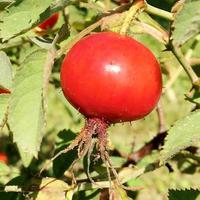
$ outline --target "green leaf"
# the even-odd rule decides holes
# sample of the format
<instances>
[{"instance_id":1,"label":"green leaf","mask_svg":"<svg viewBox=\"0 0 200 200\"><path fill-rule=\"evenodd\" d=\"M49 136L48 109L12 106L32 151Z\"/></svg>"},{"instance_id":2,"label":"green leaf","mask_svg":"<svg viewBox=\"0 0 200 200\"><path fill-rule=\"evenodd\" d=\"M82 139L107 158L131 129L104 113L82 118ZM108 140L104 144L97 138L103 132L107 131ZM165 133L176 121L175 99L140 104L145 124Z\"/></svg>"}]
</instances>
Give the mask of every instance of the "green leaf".
<instances>
[{"instance_id":1,"label":"green leaf","mask_svg":"<svg viewBox=\"0 0 200 200\"><path fill-rule=\"evenodd\" d=\"M24 0L19 2L17 2L11 6L8 10L9 11L4 11L0 14L0 18L2 22L0 27L0 38L2 38L4 42L5 41L13 37L30 29L40 20L40 15L51 5L52 1L52 0ZM48 16L44 17L47 18Z\"/></svg>"},{"instance_id":2,"label":"green leaf","mask_svg":"<svg viewBox=\"0 0 200 200\"><path fill-rule=\"evenodd\" d=\"M0 0L0 11L7 7L9 5L15 1L13 0Z\"/></svg>"},{"instance_id":3,"label":"green leaf","mask_svg":"<svg viewBox=\"0 0 200 200\"><path fill-rule=\"evenodd\" d=\"M10 171L10 169L7 165L2 162L0 162L0 176L2 176L9 175Z\"/></svg>"},{"instance_id":4,"label":"green leaf","mask_svg":"<svg viewBox=\"0 0 200 200\"><path fill-rule=\"evenodd\" d=\"M172 157L181 150L182 150L190 146L196 142L200 141L200 112L194 112L182 119L177 121L174 125L169 131L162 151L161 152L161 161L164 162Z\"/></svg>"},{"instance_id":5,"label":"green leaf","mask_svg":"<svg viewBox=\"0 0 200 200\"><path fill-rule=\"evenodd\" d=\"M171 200L200 200L200 191L198 190L191 189L187 190L189 189L185 190L172 190L170 189L168 193L168 199Z\"/></svg>"},{"instance_id":6,"label":"green leaf","mask_svg":"<svg viewBox=\"0 0 200 200\"><path fill-rule=\"evenodd\" d=\"M32 179L30 184L36 186L34 187L38 187L38 192L34 192L29 196L33 197L30 199L39 200L48 200L46 199L53 200L66 200L66 192L71 189L69 185L63 181L58 179L47 177L48 178L38 179Z\"/></svg>"},{"instance_id":7,"label":"green leaf","mask_svg":"<svg viewBox=\"0 0 200 200\"><path fill-rule=\"evenodd\" d=\"M111 190L113 196L113 200L116 199L127 200L131 200L130 196L129 198L125 190L117 184L114 184L114 188L115 189Z\"/></svg>"},{"instance_id":8,"label":"green leaf","mask_svg":"<svg viewBox=\"0 0 200 200\"><path fill-rule=\"evenodd\" d=\"M9 97L11 95L7 94L0 94L0 126L1 128L4 124L5 116L7 110Z\"/></svg>"},{"instance_id":9,"label":"green leaf","mask_svg":"<svg viewBox=\"0 0 200 200\"><path fill-rule=\"evenodd\" d=\"M16 143L22 155L22 151L28 153L22 157L25 165L30 162L30 157L27 157L27 154L37 157L37 154L39 150L42 137L43 128L44 122L44 115L42 103L42 92L43 80L44 64L46 60L47 54L46 50L39 50L29 54L21 65L20 70L17 72L14 80L13 89L11 96L9 108L9 115L8 119L11 131L13 132L13 139Z\"/></svg>"},{"instance_id":10,"label":"green leaf","mask_svg":"<svg viewBox=\"0 0 200 200\"><path fill-rule=\"evenodd\" d=\"M74 191L73 190L69 190L66 194L66 200L72 200L73 199Z\"/></svg>"},{"instance_id":11,"label":"green leaf","mask_svg":"<svg viewBox=\"0 0 200 200\"><path fill-rule=\"evenodd\" d=\"M0 88L11 89L12 79L12 67L9 59L6 54L2 51L0 51Z\"/></svg>"},{"instance_id":12,"label":"green leaf","mask_svg":"<svg viewBox=\"0 0 200 200\"><path fill-rule=\"evenodd\" d=\"M19 146L17 146L18 148L19 153L22 160L24 166L27 167L31 164L33 157L33 155L28 152L26 152Z\"/></svg>"},{"instance_id":13,"label":"green leaf","mask_svg":"<svg viewBox=\"0 0 200 200\"><path fill-rule=\"evenodd\" d=\"M164 45L159 42L154 38L151 36L147 34L137 34L133 37L137 40L138 40L152 51L157 58L160 57L161 52L164 50Z\"/></svg>"},{"instance_id":14,"label":"green leaf","mask_svg":"<svg viewBox=\"0 0 200 200\"><path fill-rule=\"evenodd\" d=\"M183 8L177 13L174 21L172 25L174 29L172 33L172 37L175 44L177 45L181 45L183 44L192 37L200 33L200 1L192 0L186 0L184 4L183 3Z\"/></svg>"}]
</instances>

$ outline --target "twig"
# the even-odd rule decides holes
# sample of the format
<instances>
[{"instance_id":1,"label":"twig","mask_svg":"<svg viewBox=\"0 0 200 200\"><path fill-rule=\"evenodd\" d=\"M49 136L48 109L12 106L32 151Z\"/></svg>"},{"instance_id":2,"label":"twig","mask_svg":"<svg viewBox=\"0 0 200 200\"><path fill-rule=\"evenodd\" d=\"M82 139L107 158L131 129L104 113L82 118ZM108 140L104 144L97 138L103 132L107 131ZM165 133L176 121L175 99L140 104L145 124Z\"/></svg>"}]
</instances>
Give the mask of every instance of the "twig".
<instances>
[{"instance_id":1,"label":"twig","mask_svg":"<svg viewBox=\"0 0 200 200\"><path fill-rule=\"evenodd\" d=\"M129 155L119 151L120 150L114 149L113 154L117 156L117 155L121 157L126 158L127 160L123 165L124 168L130 164L135 164L137 163L146 156L150 154L153 150L157 149L164 144L164 140L167 135L167 131L157 134L152 140L151 140L142 147L137 151L130 154Z\"/></svg>"},{"instance_id":2,"label":"twig","mask_svg":"<svg viewBox=\"0 0 200 200\"><path fill-rule=\"evenodd\" d=\"M44 114L45 115L46 115L47 103L47 96L49 81L52 69L53 63L54 65L55 53L55 45L59 37L59 35L57 34L54 39L52 43L52 45L50 49L49 48L47 56L44 69L43 82L42 99L43 99L42 103ZM46 116L45 118L45 123L46 121Z\"/></svg>"},{"instance_id":3,"label":"twig","mask_svg":"<svg viewBox=\"0 0 200 200\"><path fill-rule=\"evenodd\" d=\"M65 13L65 9L63 7L62 11L62 15L65 23L66 24L68 25L69 21L69 17L68 14Z\"/></svg>"},{"instance_id":4,"label":"twig","mask_svg":"<svg viewBox=\"0 0 200 200\"><path fill-rule=\"evenodd\" d=\"M174 83L177 79L179 75L180 75L183 70L181 66L179 66L177 70L173 73L173 75L166 84L163 90L162 91L163 95L169 88L171 88Z\"/></svg>"},{"instance_id":5,"label":"twig","mask_svg":"<svg viewBox=\"0 0 200 200\"><path fill-rule=\"evenodd\" d=\"M132 3L126 3L128 4L124 4L113 9L105 12L106 13L102 13L101 19L103 17L113 15L111 14L121 13L129 9L132 5Z\"/></svg>"},{"instance_id":6,"label":"twig","mask_svg":"<svg viewBox=\"0 0 200 200\"><path fill-rule=\"evenodd\" d=\"M129 161L136 163L146 156L150 154L152 151L152 150L160 148L158 147L162 145L163 145L164 141L164 137L165 138L167 134L166 130L165 132L160 133L150 141L143 146L142 148L137 151L133 153L128 156L128 161Z\"/></svg>"},{"instance_id":7,"label":"twig","mask_svg":"<svg viewBox=\"0 0 200 200\"><path fill-rule=\"evenodd\" d=\"M156 28L150 25L140 21L136 20L132 20L131 24L133 24L137 25L142 28L142 32L143 31L142 33L147 33L148 34L155 38L157 40L165 45L168 43L169 37L166 31L163 31L159 30Z\"/></svg>"},{"instance_id":8,"label":"twig","mask_svg":"<svg viewBox=\"0 0 200 200\"><path fill-rule=\"evenodd\" d=\"M131 155L126 155L122 153L115 149L114 152L116 154L120 155L122 157L126 158L127 160L123 165L124 168L130 164L136 164L142 159L146 156L151 154L153 150L158 150L160 146L162 146L164 143L165 138L167 135L167 131L164 131L155 136L152 140L147 143L141 148L137 151L130 154ZM198 151L198 148L193 146L189 146L191 147L186 148L186 150L194 154L195 153Z\"/></svg>"},{"instance_id":9,"label":"twig","mask_svg":"<svg viewBox=\"0 0 200 200\"><path fill-rule=\"evenodd\" d=\"M195 65L199 65L200 63L200 57L192 57L194 58L190 58L189 61L190 65L194 66Z\"/></svg>"},{"instance_id":10,"label":"twig","mask_svg":"<svg viewBox=\"0 0 200 200\"><path fill-rule=\"evenodd\" d=\"M92 9L100 13L103 13L104 11L104 9L96 4L92 2L88 3L84 2L80 2L80 7L83 7L88 9Z\"/></svg>"},{"instance_id":11,"label":"twig","mask_svg":"<svg viewBox=\"0 0 200 200\"><path fill-rule=\"evenodd\" d=\"M58 58L65 53L77 42L83 37L88 34L95 29L101 25L102 21L103 20L100 20L91 25L86 28L78 34L69 42L61 49L56 52L56 58Z\"/></svg>"},{"instance_id":12,"label":"twig","mask_svg":"<svg viewBox=\"0 0 200 200\"><path fill-rule=\"evenodd\" d=\"M158 117L159 123L159 131L158 129L159 133L162 133L166 131L165 120L162 106L161 101L162 100L160 100L157 106L157 109L156 109Z\"/></svg>"},{"instance_id":13,"label":"twig","mask_svg":"<svg viewBox=\"0 0 200 200\"><path fill-rule=\"evenodd\" d=\"M195 73L190 65L186 60L183 55L180 48L175 46L175 45L172 44L174 43L170 43L170 48L172 52L182 66L188 75L191 80L191 81L194 87L195 86L200 87L200 79Z\"/></svg>"},{"instance_id":14,"label":"twig","mask_svg":"<svg viewBox=\"0 0 200 200\"><path fill-rule=\"evenodd\" d=\"M168 12L164 10L154 7L148 4L146 4L146 11L150 14L156 15L158 16L166 19L172 21L174 20L174 17L172 13L170 12Z\"/></svg>"},{"instance_id":15,"label":"twig","mask_svg":"<svg viewBox=\"0 0 200 200\"><path fill-rule=\"evenodd\" d=\"M116 13L120 13L124 11L130 7L132 5L130 4L126 4L128 5L123 5L116 8L112 10L108 11L104 13L103 12L99 19L99 20L89 26L80 32L71 40L59 50L56 53L56 58L58 58L62 55L68 52L69 49L77 42L86 35L88 34L97 28L102 25L103 22L106 18L107 17L112 15Z\"/></svg>"}]
</instances>

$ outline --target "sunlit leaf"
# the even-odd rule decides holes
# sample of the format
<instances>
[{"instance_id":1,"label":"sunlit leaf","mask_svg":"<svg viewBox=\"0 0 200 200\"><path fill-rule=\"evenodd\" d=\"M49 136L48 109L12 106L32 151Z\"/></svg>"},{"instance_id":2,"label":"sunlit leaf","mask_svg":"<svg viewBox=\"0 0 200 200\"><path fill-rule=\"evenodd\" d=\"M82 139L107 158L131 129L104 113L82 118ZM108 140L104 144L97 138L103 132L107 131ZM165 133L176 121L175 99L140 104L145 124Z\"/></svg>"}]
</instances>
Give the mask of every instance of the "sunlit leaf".
<instances>
[{"instance_id":1,"label":"sunlit leaf","mask_svg":"<svg viewBox=\"0 0 200 200\"><path fill-rule=\"evenodd\" d=\"M11 95L7 94L0 94L0 127L3 126L5 118L5 115L7 110L9 97Z\"/></svg>"},{"instance_id":2,"label":"sunlit leaf","mask_svg":"<svg viewBox=\"0 0 200 200\"><path fill-rule=\"evenodd\" d=\"M39 150L43 134L44 116L43 108L42 103L42 94L43 80L44 66L46 59L48 53L44 50L39 50L32 53L28 56L26 58L22 64L19 71L17 71L14 81L12 94L11 95L9 110L9 122L10 128L13 134L13 139L17 144L19 150L27 153L32 156L36 157ZM29 160L28 163L30 162L30 158L26 158ZM23 156L24 158L28 156ZM24 160L24 164L26 163Z\"/></svg>"},{"instance_id":3,"label":"sunlit leaf","mask_svg":"<svg viewBox=\"0 0 200 200\"><path fill-rule=\"evenodd\" d=\"M21 147L22 146L18 146L19 153L24 166L27 167L30 165L33 158L33 155L28 152L24 151Z\"/></svg>"},{"instance_id":4,"label":"sunlit leaf","mask_svg":"<svg viewBox=\"0 0 200 200\"><path fill-rule=\"evenodd\" d=\"M0 88L4 88L9 90L11 89L12 79L12 67L9 59L6 54L2 51L0 51Z\"/></svg>"},{"instance_id":5,"label":"sunlit leaf","mask_svg":"<svg viewBox=\"0 0 200 200\"><path fill-rule=\"evenodd\" d=\"M114 184L114 188L112 189L111 190L111 199L113 200L117 199L122 200L131 200L130 196L129 198L126 192L123 188L116 184Z\"/></svg>"},{"instance_id":6,"label":"sunlit leaf","mask_svg":"<svg viewBox=\"0 0 200 200\"><path fill-rule=\"evenodd\" d=\"M172 36L173 40L176 45L180 45L184 44L187 40L196 35L199 33L200 33L200 1L192 0L186 0L183 5L183 8L176 14L175 19L172 25L174 29L172 32Z\"/></svg>"},{"instance_id":7,"label":"sunlit leaf","mask_svg":"<svg viewBox=\"0 0 200 200\"><path fill-rule=\"evenodd\" d=\"M0 176L2 176L9 175L10 171L10 169L7 165L2 162L0 162Z\"/></svg>"},{"instance_id":8,"label":"sunlit leaf","mask_svg":"<svg viewBox=\"0 0 200 200\"><path fill-rule=\"evenodd\" d=\"M38 192L34 192L31 196L30 200L66 200L66 192L71 189L70 188L68 184L61 180L60 180L53 178L45 178L41 179L35 179L31 180L31 185L33 185L36 187L38 187Z\"/></svg>"},{"instance_id":9,"label":"sunlit leaf","mask_svg":"<svg viewBox=\"0 0 200 200\"><path fill-rule=\"evenodd\" d=\"M164 162L172 157L181 150L182 150L190 146L196 142L200 141L200 112L194 112L182 119L177 121L171 129L170 129L165 141L165 143L161 152L161 161Z\"/></svg>"},{"instance_id":10,"label":"sunlit leaf","mask_svg":"<svg viewBox=\"0 0 200 200\"><path fill-rule=\"evenodd\" d=\"M2 38L4 42L5 41L19 34L32 28L35 23L40 20L40 14L41 14L51 5L52 1L52 0L24 0L19 2L17 2L11 6L8 10L1 13L0 14L1 23L0 30L0 38Z\"/></svg>"}]
</instances>

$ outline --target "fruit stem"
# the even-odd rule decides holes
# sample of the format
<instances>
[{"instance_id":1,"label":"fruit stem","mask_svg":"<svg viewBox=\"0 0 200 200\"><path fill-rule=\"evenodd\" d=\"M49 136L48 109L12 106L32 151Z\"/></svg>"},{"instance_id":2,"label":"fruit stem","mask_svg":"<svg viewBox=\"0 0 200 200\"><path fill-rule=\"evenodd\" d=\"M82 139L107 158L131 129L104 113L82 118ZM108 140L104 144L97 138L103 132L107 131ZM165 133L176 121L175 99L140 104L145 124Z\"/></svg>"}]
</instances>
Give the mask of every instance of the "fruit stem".
<instances>
[{"instance_id":1,"label":"fruit stem","mask_svg":"<svg viewBox=\"0 0 200 200\"><path fill-rule=\"evenodd\" d=\"M174 15L170 12L168 12L164 10L157 8L146 3L146 7L145 10L150 14L152 14L166 19L172 21L174 20Z\"/></svg>"},{"instance_id":2,"label":"fruit stem","mask_svg":"<svg viewBox=\"0 0 200 200\"><path fill-rule=\"evenodd\" d=\"M126 15L125 19L122 25L120 32L121 35L126 35L126 34L128 30L132 20L139 11L143 8L144 8L145 4L143 0L137 0L131 7L128 11Z\"/></svg>"}]
</instances>

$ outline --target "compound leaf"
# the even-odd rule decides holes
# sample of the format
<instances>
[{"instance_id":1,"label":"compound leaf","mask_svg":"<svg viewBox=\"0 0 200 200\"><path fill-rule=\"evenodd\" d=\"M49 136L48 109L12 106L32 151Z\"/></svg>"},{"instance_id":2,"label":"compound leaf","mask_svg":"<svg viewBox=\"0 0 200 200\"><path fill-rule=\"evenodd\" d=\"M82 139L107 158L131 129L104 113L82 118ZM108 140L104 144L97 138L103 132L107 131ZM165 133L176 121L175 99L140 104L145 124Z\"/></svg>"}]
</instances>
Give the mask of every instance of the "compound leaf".
<instances>
[{"instance_id":1,"label":"compound leaf","mask_svg":"<svg viewBox=\"0 0 200 200\"><path fill-rule=\"evenodd\" d=\"M30 157L37 156L42 138L43 127L44 123L44 116L42 94L43 83L44 67L47 56L47 50L38 50L33 52L28 56L26 58L22 64L19 71L17 71L14 81L9 107L9 115L8 119L11 131L13 132L13 139L16 143L23 158L25 166L27 166L30 161ZM26 154L25 156L24 151Z\"/></svg>"},{"instance_id":2,"label":"compound leaf","mask_svg":"<svg viewBox=\"0 0 200 200\"><path fill-rule=\"evenodd\" d=\"M194 112L182 119L177 121L174 125L169 131L167 136L165 142L163 149L161 152L161 161L164 162L169 159L181 150L182 150L190 146L196 142L200 141L200 112Z\"/></svg>"},{"instance_id":3,"label":"compound leaf","mask_svg":"<svg viewBox=\"0 0 200 200\"><path fill-rule=\"evenodd\" d=\"M184 44L187 40L196 35L199 33L200 33L200 1L192 0L186 0L183 5L183 8L177 13L174 21L172 25L174 29L172 33L172 37L174 42L176 45L180 45Z\"/></svg>"},{"instance_id":4,"label":"compound leaf","mask_svg":"<svg viewBox=\"0 0 200 200\"><path fill-rule=\"evenodd\" d=\"M10 8L0 13L1 24L0 33L0 39L1 37L3 41L5 41L30 29L40 20L40 15L51 5L52 1L52 0L25 0L21 1L18 1L10 6Z\"/></svg>"}]
</instances>

